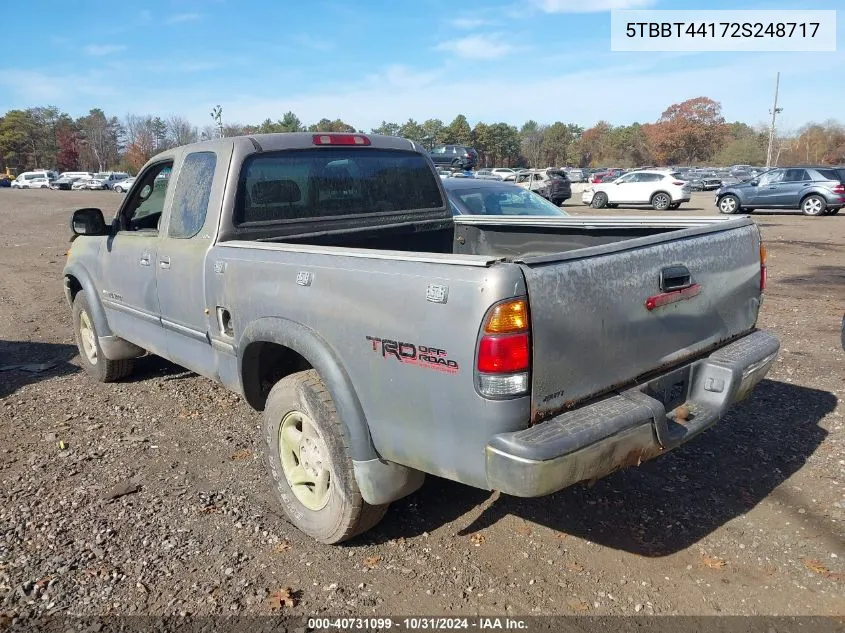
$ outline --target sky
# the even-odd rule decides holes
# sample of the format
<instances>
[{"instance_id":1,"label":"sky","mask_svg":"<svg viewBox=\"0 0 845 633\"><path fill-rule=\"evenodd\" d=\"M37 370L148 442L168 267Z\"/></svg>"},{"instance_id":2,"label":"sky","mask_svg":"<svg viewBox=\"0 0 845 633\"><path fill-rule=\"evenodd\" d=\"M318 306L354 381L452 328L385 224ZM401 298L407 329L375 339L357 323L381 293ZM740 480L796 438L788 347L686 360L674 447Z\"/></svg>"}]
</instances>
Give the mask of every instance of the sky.
<instances>
[{"instance_id":1,"label":"sky","mask_svg":"<svg viewBox=\"0 0 845 633\"><path fill-rule=\"evenodd\" d=\"M655 121L667 106L700 95L721 101L725 118L755 124L768 120L777 70L781 72L779 129L796 129L810 120L845 119L845 39L843 25L844 6L839 1L611 0L488 0L460 3L437 0L264 0L150 0L140 3L40 0L37 11L13 11L0 29L0 111L50 104L79 117L95 106L123 119L126 114L183 115L200 127L211 123L211 107L222 105L224 123L256 124L292 109L306 125L324 118L339 118L365 131L386 121L439 118L447 123L462 112L471 123L503 121L517 126L530 118L548 124L557 120L589 126L602 119L616 125ZM839 9L836 53L631 53L610 51L610 9Z\"/></svg>"}]
</instances>

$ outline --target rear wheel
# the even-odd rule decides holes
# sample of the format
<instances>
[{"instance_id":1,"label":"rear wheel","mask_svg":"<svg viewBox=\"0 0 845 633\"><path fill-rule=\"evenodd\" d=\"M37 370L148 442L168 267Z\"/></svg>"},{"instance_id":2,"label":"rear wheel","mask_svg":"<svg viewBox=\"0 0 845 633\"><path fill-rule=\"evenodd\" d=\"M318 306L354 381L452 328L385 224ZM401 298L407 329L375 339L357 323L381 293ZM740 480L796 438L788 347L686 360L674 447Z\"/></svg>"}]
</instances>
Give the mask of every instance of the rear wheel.
<instances>
[{"instance_id":1,"label":"rear wheel","mask_svg":"<svg viewBox=\"0 0 845 633\"><path fill-rule=\"evenodd\" d=\"M97 333L88 303L84 291L79 291L74 299L73 306L73 319L75 339L80 353L81 363L85 372L100 382L112 382L129 375L134 367L134 359L112 360L105 357L100 346Z\"/></svg>"},{"instance_id":2,"label":"rear wheel","mask_svg":"<svg viewBox=\"0 0 845 633\"><path fill-rule=\"evenodd\" d=\"M651 198L650 202L653 209L658 210L664 210L668 209L671 205L671 197L667 193L661 192L656 192Z\"/></svg>"},{"instance_id":3,"label":"rear wheel","mask_svg":"<svg viewBox=\"0 0 845 633\"><path fill-rule=\"evenodd\" d=\"M809 196L802 201L801 205L801 209L804 214L810 216L817 216L824 215L826 208L826 202L823 197L814 194Z\"/></svg>"},{"instance_id":4,"label":"rear wheel","mask_svg":"<svg viewBox=\"0 0 845 633\"><path fill-rule=\"evenodd\" d=\"M738 213L741 209L740 202L738 198L732 194L728 194L719 199L718 206L720 213L727 214L733 214Z\"/></svg>"},{"instance_id":5,"label":"rear wheel","mask_svg":"<svg viewBox=\"0 0 845 633\"><path fill-rule=\"evenodd\" d=\"M608 196L603 192L596 192L593 197L590 206L598 209L606 207L608 204Z\"/></svg>"},{"instance_id":6,"label":"rear wheel","mask_svg":"<svg viewBox=\"0 0 845 633\"><path fill-rule=\"evenodd\" d=\"M387 512L388 504L374 506L364 502L355 479L348 441L330 395L318 373L312 369L284 377L272 389L266 402L263 425L266 459L274 484L274 489L289 520L302 531L321 542L331 544L342 542L375 526Z\"/></svg>"}]
</instances>

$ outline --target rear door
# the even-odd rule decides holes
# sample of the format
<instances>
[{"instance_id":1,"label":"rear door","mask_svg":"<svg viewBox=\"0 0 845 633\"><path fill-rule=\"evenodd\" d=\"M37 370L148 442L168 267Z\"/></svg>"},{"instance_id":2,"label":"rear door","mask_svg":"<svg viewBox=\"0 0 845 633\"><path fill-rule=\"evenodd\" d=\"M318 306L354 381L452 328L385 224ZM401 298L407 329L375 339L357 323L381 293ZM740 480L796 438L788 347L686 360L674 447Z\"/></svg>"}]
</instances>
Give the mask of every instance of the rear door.
<instances>
[{"instance_id":1,"label":"rear door","mask_svg":"<svg viewBox=\"0 0 845 633\"><path fill-rule=\"evenodd\" d=\"M708 226L676 231L553 255L525 258L521 262L527 284L533 337L532 394L534 412L555 411L569 404L633 381L643 374L674 364L753 328L759 307L759 232L749 219L739 219ZM684 291L671 296L679 300L649 309L646 301L683 287Z\"/></svg>"},{"instance_id":2,"label":"rear door","mask_svg":"<svg viewBox=\"0 0 845 633\"><path fill-rule=\"evenodd\" d=\"M227 338L218 326L219 320L225 316L221 311L225 306L208 305L206 300L205 257L213 242L222 202L223 189L232 151L232 145L188 153L182 158L177 174L166 230L162 232L157 259L157 282L163 329L168 331L168 357L179 364L199 372L206 371L214 367L213 340Z\"/></svg>"},{"instance_id":3,"label":"rear door","mask_svg":"<svg viewBox=\"0 0 845 633\"><path fill-rule=\"evenodd\" d=\"M801 199L811 187L813 183L809 175L805 169L799 168L786 169L781 182L777 184L778 190L778 194L776 200L772 203L781 206L798 208Z\"/></svg>"}]
</instances>

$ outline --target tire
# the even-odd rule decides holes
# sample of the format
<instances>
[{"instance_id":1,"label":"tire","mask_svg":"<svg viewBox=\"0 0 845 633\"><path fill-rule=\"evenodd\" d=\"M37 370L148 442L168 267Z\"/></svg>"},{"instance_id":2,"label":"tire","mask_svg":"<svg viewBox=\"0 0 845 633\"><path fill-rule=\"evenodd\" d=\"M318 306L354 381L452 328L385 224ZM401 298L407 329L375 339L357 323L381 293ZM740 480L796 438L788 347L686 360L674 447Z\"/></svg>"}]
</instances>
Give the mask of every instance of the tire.
<instances>
[{"instance_id":1,"label":"tire","mask_svg":"<svg viewBox=\"0 0 845 633\"><path fill-rule=\"evenodd\" d=\"M664 192L658 192L653 194L650 200L651 205L653 209L662 211L669 209L672 203L670 195Z\"/></svg>"},{"instance_id":2,"label":"tire","mask_svg":"<svg viewBox=\"0 0 845 633\"><path fill-rule=\"evenodd\" d=\"M113 189L113 191L119 193L123 193L123 189L119 186L115 186Z\"/></svg>"},{"instance_id":3,"label":"tire","mask_svg":"<svg viewBox=\"0 0 845 633\"><path fill-rule=\"evenodd\" d=\"M102 352L93 320L90 315L91 311L84 291L79 291L74 299L73 306L73 317L74 333L83 369L92 377L100 382L113 382L130 374L134 367L134 359L114 360L107 359Z\"/></svg>"},{"instance_id":4,"label":"tire","mask_svg":"<svg viewBox=\"0 0 845 633\"><path fill-rule=\"evenodd\" d=\"M598 209L606 207L608 203L608 197L606 193L602 192L598 192L594 194L594 195L590 204L591 207Z\"/></svg>"},{"instance_id":5,"label":"tire","mask_svg":"<svg viewBox=\"0 0 845 633\"><path fill-rule=\"evenodd\" d=\"M389 504L373 506L363 500L354 475L348 440L328 391L316 370L307 370L284 377L271 390L266 403L262 428L265 442L265 459L273 481L273 487L285 513L293 525L316 540L326 544L340 543L372 528L383 518ZM300 483L290 484L298 479Z\"/></svg>"},{"instance_id":6,"label":"tire","mask_svg":"<svg viewBox=\"0 0 845 633\"><path fill-rule=\"evenodd\" d=\"M801 209L804 215L813 216L820 216L825 214L827 204L825 200L822 196L816 194L812 194L801 201Z\"/></svg>"},{"instance_id":7,"label":"tire","mask_svg":"<svg viewBox=\"0 0 845 633\"><path fill-rule=\"evenodd\" d=\"M732 194L728 194L719 199L718 206L720 213L725 214L735 214L741 212L741 206L739 198Z\"/></svg>"}]
</instances>

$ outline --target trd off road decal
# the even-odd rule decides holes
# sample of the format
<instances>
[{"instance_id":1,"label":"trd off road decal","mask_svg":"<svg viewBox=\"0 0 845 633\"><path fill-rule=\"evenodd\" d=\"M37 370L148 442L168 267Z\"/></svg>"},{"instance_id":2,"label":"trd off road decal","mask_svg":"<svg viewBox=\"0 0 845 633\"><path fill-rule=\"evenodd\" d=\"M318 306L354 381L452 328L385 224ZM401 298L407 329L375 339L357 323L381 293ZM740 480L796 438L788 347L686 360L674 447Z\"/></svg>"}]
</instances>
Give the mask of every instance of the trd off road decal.
<instances>
[{"instance_id":1,"label":"trd off road decal","mask_svg":"<svg viewBox=\"0 0 845 633\"><path fill-rule=\"evenodd\" d=\"M448 358L446 350L438 348L369 336L365 338L371 343L373 352L380 353L383 358L394 358L404 364L411 364L442 372L453 374L458 372L459 366L457 362Z\"/></svg>"}]
</instances>

